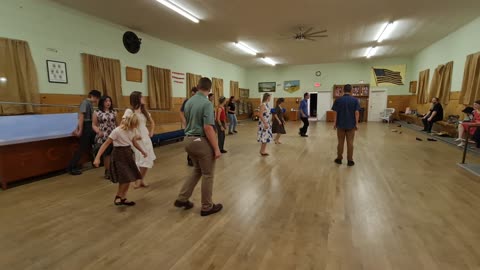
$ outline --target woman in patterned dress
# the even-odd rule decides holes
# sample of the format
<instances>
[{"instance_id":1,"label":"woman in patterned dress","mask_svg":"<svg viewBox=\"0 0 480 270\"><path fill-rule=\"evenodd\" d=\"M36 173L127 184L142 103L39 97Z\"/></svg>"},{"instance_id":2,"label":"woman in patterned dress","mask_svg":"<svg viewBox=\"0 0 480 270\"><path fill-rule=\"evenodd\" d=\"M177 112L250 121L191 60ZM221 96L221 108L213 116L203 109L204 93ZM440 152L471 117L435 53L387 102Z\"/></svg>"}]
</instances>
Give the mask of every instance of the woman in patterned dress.
<instances>
[{"instance_id":1,"label":"woman in patterned dress","mask_svg":"<svg viewBox=\"0 0 480 270\"><path fill-rule=\"evenodd\" d=\"M276 145L277 144L281 144L280 139L280 138L282 134L286 134L285 127L285 122L283 109L284 108L280 105L285 101L284 98L279 98L276 103L276 107L273 113L272 124L272 133L276 134L276 136L274 140Z\"/></svg>"},{"instance_id":2,"label":"woman in patterned dress","mask_svg":"<svg viewBox=\"0 0 480 270\"><path fill-rule=\"evenodd\" d=\"M96 133L95 142L96 145L102 145L106 141L113 130L117 127L117 123L116 118L117 113L114 109L111 97L107 96L102 96L98 104L98 109L94 111L92 119L92 127L95 133ZM110 158L113 147L111 144L106 150L103 155L103 161L105 168L105 179L110 179L109 168L110 170Z\"/></svg>"},{"instance_id":3,"label":"woman in patterned dress","mask_svg":"<svg viewBox=\"0 0 480 270\"><path fill-rule=\"evenodd\" d=\"M271 96L269 93L265 93L262 99L262 103L260 107L259 120L258 126L257 141L261 143L260 155L265 156L269 155L266 151L267 144L271 142L273 137L272 131L271 120L271 109L268 104L270 102Z\"/></svg>"}]
</instances>

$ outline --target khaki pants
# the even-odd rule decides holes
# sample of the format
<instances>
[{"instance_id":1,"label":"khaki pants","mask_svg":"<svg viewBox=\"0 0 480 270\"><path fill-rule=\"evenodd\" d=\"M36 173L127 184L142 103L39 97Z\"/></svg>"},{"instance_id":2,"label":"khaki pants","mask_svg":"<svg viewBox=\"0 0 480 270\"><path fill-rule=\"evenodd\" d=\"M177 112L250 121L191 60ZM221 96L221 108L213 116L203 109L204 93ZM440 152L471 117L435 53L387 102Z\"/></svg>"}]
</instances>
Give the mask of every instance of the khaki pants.
<instances>
[{"instance_id":1,"label":"khaki pants","mask_svg":"<svg viewBox=\"0 0 480 270\"><path fill-rule=\"evenodd\" d=\"M353 144L355 135L355 129L337 129L338 144L337 153L337 158L341 160L343 159L343 154L344 150L345 138L347 142L347 160L349 161L353 161L353 152L354 148Z\"/></svg>"},{"instance_id":2,"label":"khaki pants","mask_svg":"<svg viewBox=\"0 0 480 270\"><path fill-rule=\"evenodd\" d=\"M192 160L194 165L194 169L191 176L186 180L181 190L177 200L184 202L188 201L192 194L199 180L203 175L201 191L202 210L207 211L213 207L212 196L214 173L214 167L215 163L214 152L206 137L186 137L186 151Z\"/></svg>"}]
</instances>

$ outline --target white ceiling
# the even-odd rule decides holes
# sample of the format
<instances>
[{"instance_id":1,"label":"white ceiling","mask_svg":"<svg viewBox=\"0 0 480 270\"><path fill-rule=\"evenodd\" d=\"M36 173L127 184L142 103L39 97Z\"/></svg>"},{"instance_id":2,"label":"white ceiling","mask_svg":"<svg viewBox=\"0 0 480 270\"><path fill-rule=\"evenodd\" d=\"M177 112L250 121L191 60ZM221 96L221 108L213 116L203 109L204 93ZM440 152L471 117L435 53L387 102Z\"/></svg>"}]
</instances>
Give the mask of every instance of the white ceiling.
<instances>
[{"instance_id":1,"label":"white ceiling","mask_svg":"<svg viewBox=\"0 0 480 270\"><path fill-rule=\"evenodd\" d=\"M355 60L361 58L368 47L375 44L373 40L384 23L393 20L397 22L397 26L391 38L383 42L378 52L378 57L408 56L417 52L459 28L479 16L480 1L474 0L312 0L175 0L198 16L202 21L196 25L153 0L53 0L70 7L139 31L216 58L246 67L266 65L255 57L241 52L232 43L236 41L242 41L281 64L289 65L312 64ZM319 38L316 42L287 40L283 37L300 25L313 27L317 30L328 29L329 38Z\"/></svg>"}]
</instances>

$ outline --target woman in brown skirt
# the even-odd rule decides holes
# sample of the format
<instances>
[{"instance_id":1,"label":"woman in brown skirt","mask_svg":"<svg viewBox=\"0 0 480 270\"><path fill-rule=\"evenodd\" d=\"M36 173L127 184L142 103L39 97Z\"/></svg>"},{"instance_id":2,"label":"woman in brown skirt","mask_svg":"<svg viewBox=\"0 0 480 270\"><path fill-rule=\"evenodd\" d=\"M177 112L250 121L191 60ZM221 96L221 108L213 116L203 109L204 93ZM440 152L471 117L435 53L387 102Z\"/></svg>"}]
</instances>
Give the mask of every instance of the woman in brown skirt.
<instances>
[{"instance_id":1,"label":"woman in brown skirt","mask_svg":"<svg viewBox=\"0 0 480 270\"><path fill-rule=\"evenodd\" d=\"M126 200L126 196L130 183L143 178L136 164L134 153L131 146L133 145L145 158L147 155L137 142L141 137L135 135L135 131L139 124L139 120L135 113L124 118L120 126L113 130L106 141L101 147L95 158L94 164L97 168L100 164L100 158L111 143L113 143L113 149L110 161L110 175L112 182L119 183L117 194L114 200L114 205L122 205L131 206L135 205L135 202Z\"/></svg>"},{"instance_id":2,"label":"woman in brown skirt","mask_svg":"<svg viewBox=\"0 0 480 270\"><path fill-rule=\"evenodd\" d=\"M274 140L276 145L277 144L281 144L280 139L280 138L282 134L286 134L285 127L285 122L283 109L282 104L285 101L284 98L279 98L276 103L276 107L273 113L274 117L273 121L272 122L272 133L276 134L276 136Z\"/></svg>"}]
</instances>

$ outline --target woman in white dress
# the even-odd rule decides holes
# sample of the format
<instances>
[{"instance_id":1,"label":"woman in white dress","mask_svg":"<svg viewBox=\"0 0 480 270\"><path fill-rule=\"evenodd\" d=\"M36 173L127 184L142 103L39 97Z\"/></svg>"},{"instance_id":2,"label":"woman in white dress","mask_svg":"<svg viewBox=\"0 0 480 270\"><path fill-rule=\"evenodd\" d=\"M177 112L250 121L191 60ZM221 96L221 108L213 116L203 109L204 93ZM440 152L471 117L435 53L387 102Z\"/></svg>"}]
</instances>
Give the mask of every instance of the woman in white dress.
<instances>
[{"instance_id":1,"label":"woman in white dress","mask_svg":"<svg viewBox=\"0 0 480 270\"><path fill-rule=\"evenodd\" d=\"M131 109L127 109L124 114L123 118L127 117L135 113L139 119L139 124L138 131L141 138L138 143L143 150L147 153L147 158L134 147L136 165L139 167L140 172L142 176L142 179L138 179L135 184L134 188L144 188L148 187L144 180L148 169L152 168L156 157L153 150L153 145L151 139L153 137L155 125L150 113L147 110L145 106L145 102L141 92L137 91L133 91L130 96L130 101ZM150 131L147 127L147 121L151 122L150 123Z\"/></svg>"}]
</instances>

